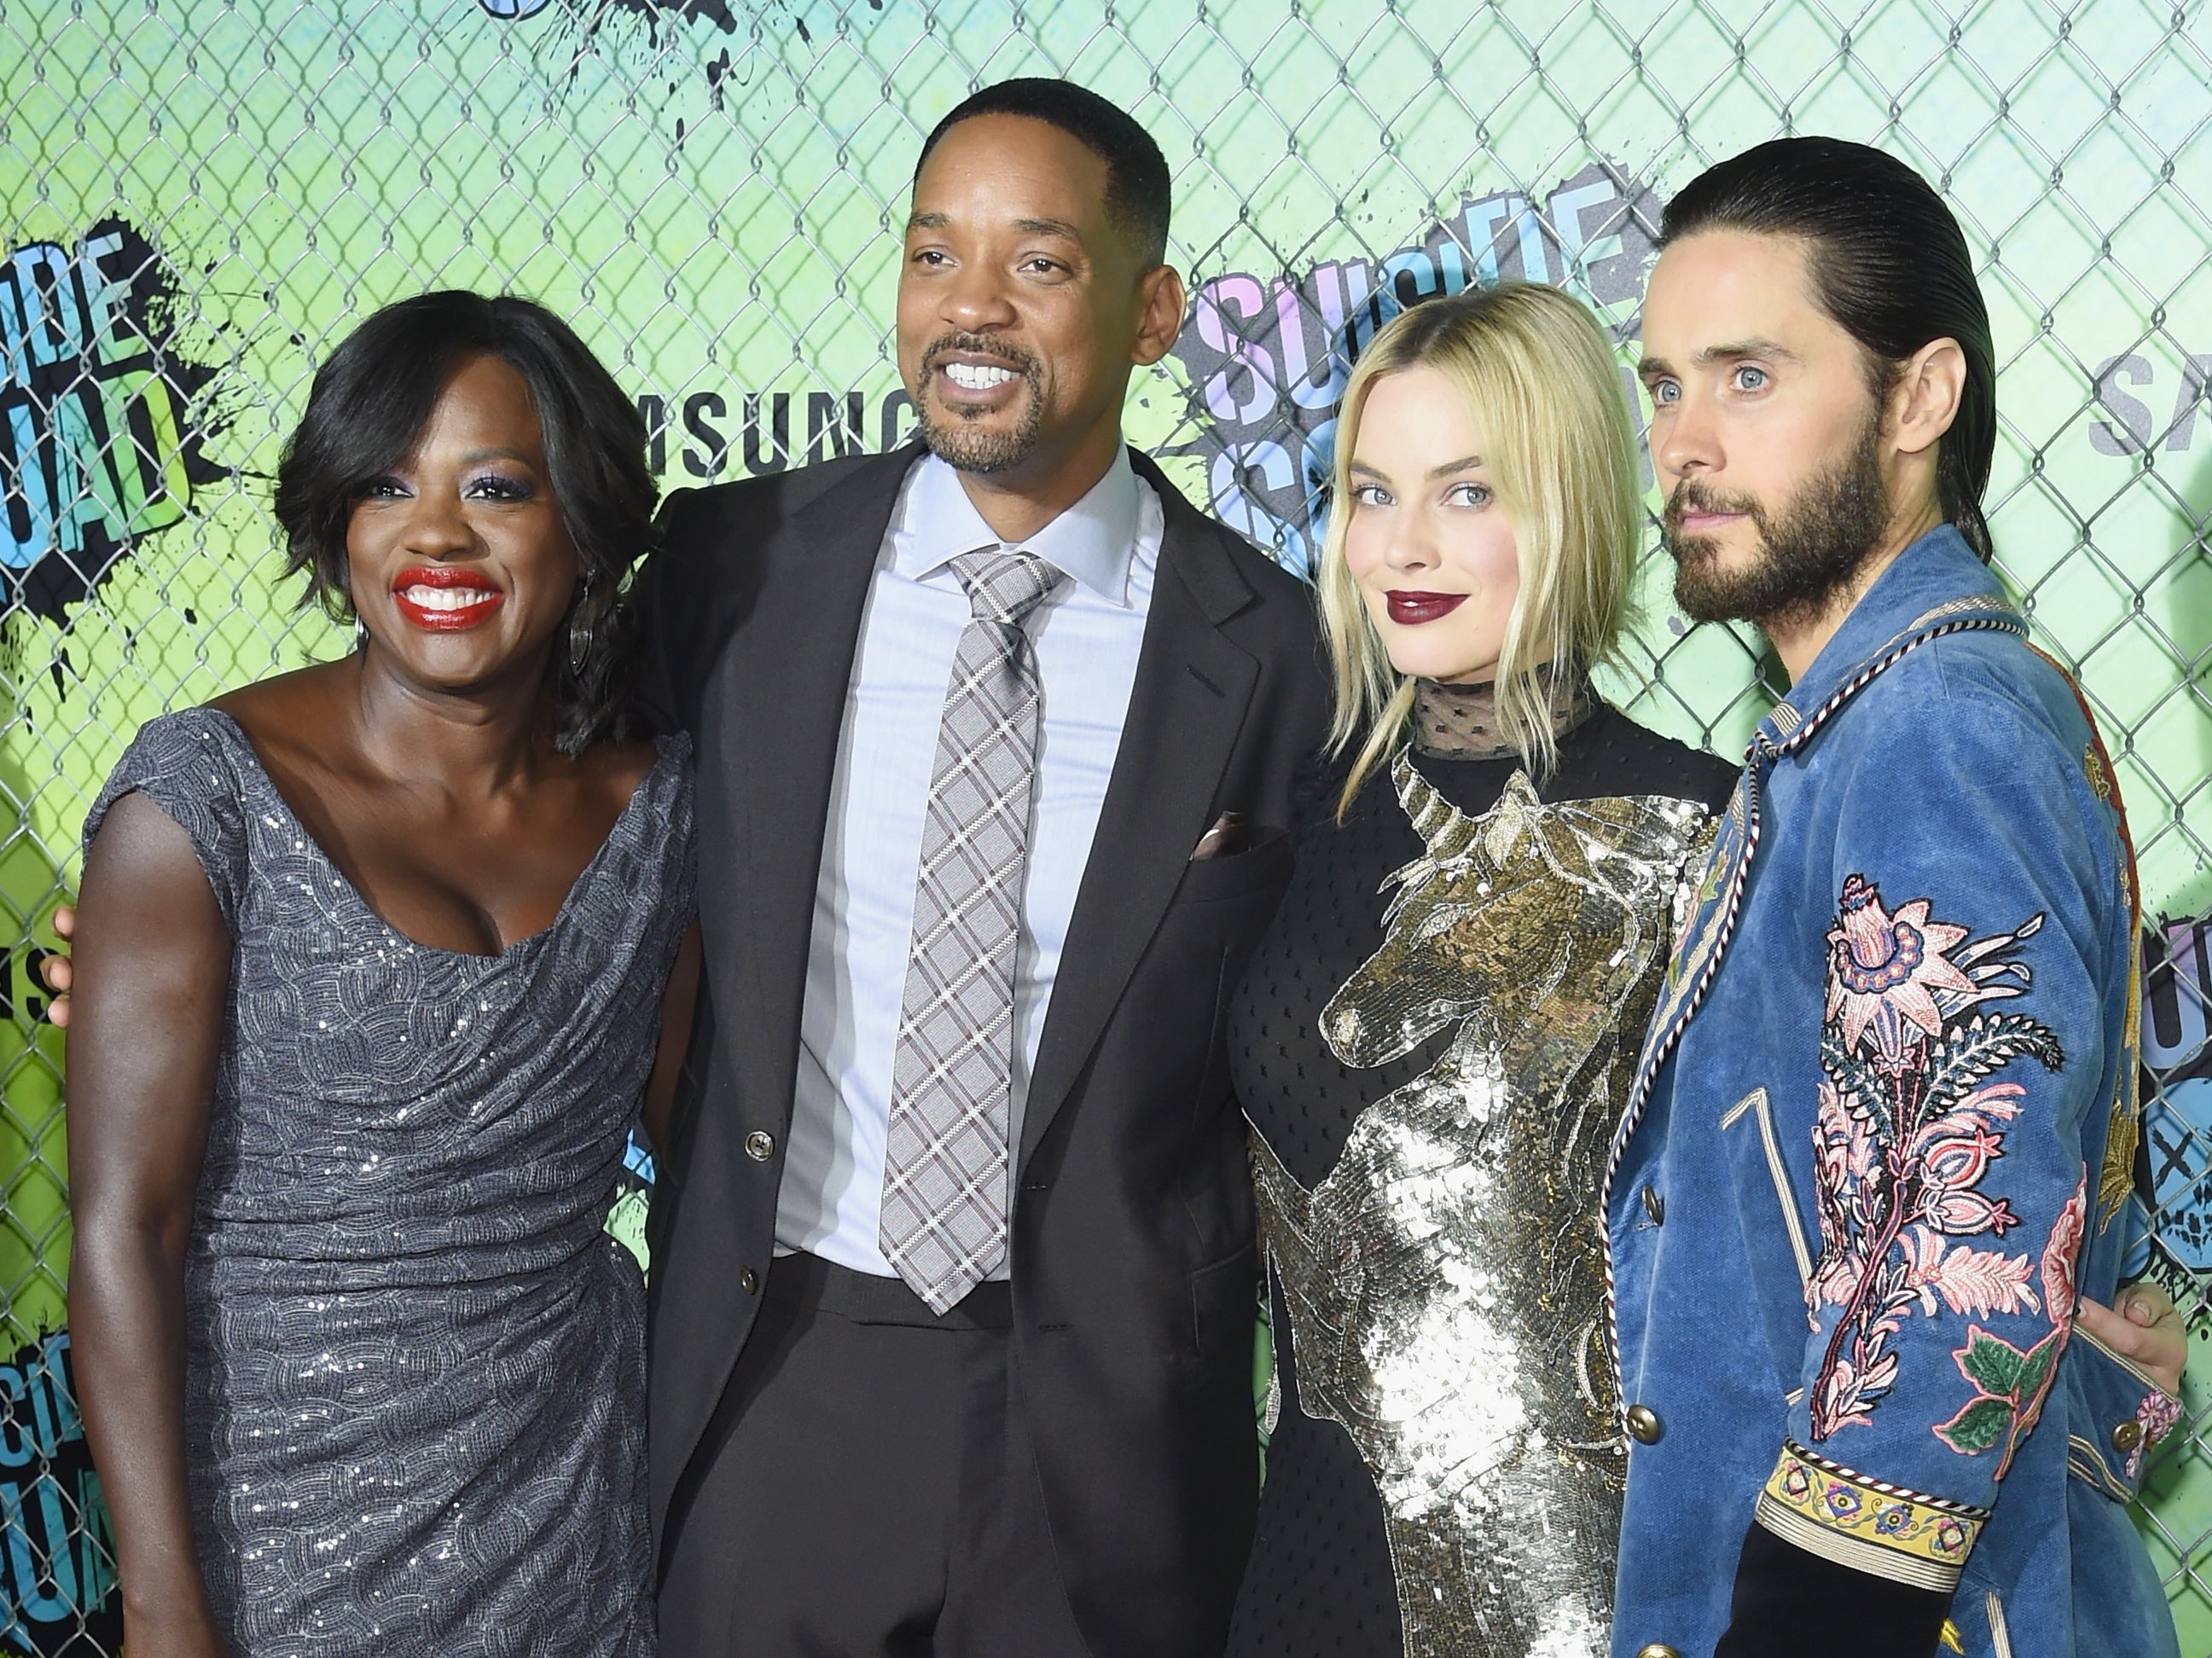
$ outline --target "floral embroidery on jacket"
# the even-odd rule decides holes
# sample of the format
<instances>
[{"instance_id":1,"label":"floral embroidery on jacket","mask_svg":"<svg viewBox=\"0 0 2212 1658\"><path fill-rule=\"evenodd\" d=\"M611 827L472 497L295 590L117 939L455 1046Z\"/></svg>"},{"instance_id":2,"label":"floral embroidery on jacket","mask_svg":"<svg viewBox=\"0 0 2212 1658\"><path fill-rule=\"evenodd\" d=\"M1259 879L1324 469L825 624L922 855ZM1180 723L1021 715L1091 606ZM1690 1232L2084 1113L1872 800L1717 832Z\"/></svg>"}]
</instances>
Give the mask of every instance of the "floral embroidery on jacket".
<instances>
[{"instance_id":1,"label":"floral embroidery on jacket","mask_svg":"<svg viewBox=\"0 0 2212 1658\"><path fill-rule=\"evenodd\" d=\"M1954 1351L1954 1361L1977 1392L1953 1418L1933 1428L1937 1437L1963 1455L1978 1455L2002 1442L2004 1448L1996 1478L2003 1479L2018 1443L2037 1420L2074 1321L2075 1264L2087 1213L2087 1174L2086 1167L2075 1192L2062 1212L2042 1257L2041 1277L2045 1308L2053 1325L2051 1333L2026 1351L1976 1326L1969 1326L1967 1345Z\"/></svg>"},{"instance_id":2,"label":"floral embroidery on jacket","mask_svg":"<svg viewBox=\"0 0 2212 1658\"><path fill-rule=\"evenodd\" d=\"M1812 1388L1810 1431L1816 1442L1869 1417L1899 1378L1893 1339L1916 1313L2045 1314L2070 1326L2072 1249L2063 1250L2064 1309L2038 1305L2055 1281L2050 1249L2038 1284L2031 1257L1954 1241L2001 1237L2021 1220L2007 1202L1979 1190L1987 1170L2004 1155L2005 1127L2020 1110L2021 1084L1986 1079L2023 1054L2057 1072L2064 1062L2058 1039L2045 1025L2024 1016L1984 1011L1983 1005L2020 996L2031 984L2031 969L2012 954L2043 925L2039 913L2011 932L1970 941L1967 928L1932 920L1927 897L1887 910L1877 887L1856 873L1845 879L1829 942L1828 981L1814 1149L1822 1252L1806 1295L1814 1329L1825 1306L1841 1308ZM2006 1370L1983 1348L1993 1380L2010 1376L2008 1424L2029 1399L2029 1422L2055 1368L2055 1348L2033 1377ZM1968 1343L1996 1341L1975 1327Z\"/></svg>"}]
</instances>

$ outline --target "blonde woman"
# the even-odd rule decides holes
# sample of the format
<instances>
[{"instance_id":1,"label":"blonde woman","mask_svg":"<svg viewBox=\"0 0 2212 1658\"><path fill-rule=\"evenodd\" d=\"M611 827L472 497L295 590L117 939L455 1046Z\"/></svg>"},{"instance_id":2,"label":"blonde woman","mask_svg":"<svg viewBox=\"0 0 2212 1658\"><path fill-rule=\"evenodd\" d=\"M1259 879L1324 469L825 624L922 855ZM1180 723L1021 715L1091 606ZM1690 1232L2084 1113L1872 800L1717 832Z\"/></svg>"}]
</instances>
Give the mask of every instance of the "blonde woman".
<instances>
[{"instance_id":1,"label":"blonde woman","mask_svg":"<svg viewBox=\"0 0 2212 1658\"><path fill-rule=\"evenodd\" d=\"M1485 1654L1581 1658L1606 1651L1625 1461L1605 1335L1601 1181L1638 1044L1663 969L1674 890L1731 789L1733 768L1644 730L1593 696L1588 672L1616 648L1640 536L1633 433L1611 347L1589 313L1556 288L1514 283L1420 304L1389 325L1359 360L1339 415L1334 507L1318 578L1337 683L1333 751L1310 793L1292 884L1232 1005L1233 1077L1250 1122L1261 1222L1269 1258L1278 1388L1256 1546L1236 1616L1231 1653L1277 1658Z\"/></svg>"}]
</instances>

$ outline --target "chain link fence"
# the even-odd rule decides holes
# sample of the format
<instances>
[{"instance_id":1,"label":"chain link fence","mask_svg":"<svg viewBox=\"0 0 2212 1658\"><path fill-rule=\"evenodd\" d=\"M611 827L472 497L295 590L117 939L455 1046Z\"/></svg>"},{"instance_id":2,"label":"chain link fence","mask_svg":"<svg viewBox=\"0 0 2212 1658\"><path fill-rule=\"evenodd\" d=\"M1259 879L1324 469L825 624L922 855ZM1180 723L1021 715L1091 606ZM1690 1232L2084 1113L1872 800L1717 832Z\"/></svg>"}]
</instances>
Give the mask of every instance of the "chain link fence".
<instances>
[{"instance_id":1,"label":"chain link fence","mask_svg":"<svg viewBox=\"0 0 2212 1658\"><path fill-rule=\"evenodd\" d=\"M1998 338L2003 425L1990 503L2002 566L2048 647L2081 677L2118 759L2142 865L2154 970L2145 1036L2159 1070L2148 1140L2165 1243L2158 1267L2203 1342L2212 1336L2212 1054L2206 1050L2212 716L2199 680L2212 644L2212 420L2198 420L2212 378L2212 80L2201 3L1786 0L1376 0L734 1L389 0L0 0L0 784L14 817L0 851L0 929L13 946L0 987L0 1290L6 1324L0 1385L0 1649L112 1654L120 1633L104 1518L70 1398L64 1284L69 1246L58 1038L38 1024L46 913L75 880L76 830L93 792L140 720L343 647L280 578L266 482L316 362L368 308L431 285L517 289L569 315L639 398L665 488L897 443L912 428L890 345L902 198L920 138L971 88L1018 73L1069 76L1131 107L1168 152L1178 189L1173 249L1194 297L1177 349L1133 392L1129 429L1192 496L1301 569L1318 541L1317 495L1346 352L1419 295L1517 275L1568 283L1597 307L1631 360L1657 203L1709 161L1781 132L1828 132L1888 147L1940 184L1977 246ZM1605 687L1649 724L1734 756L1781 677L1753 633L1683 622L1654 554L1631 659ZM2187 1433L2163 1458L2142 1515L2191 1655L2212 1654L2212 1408L2193 1387Z\"/></svg>"}]
</instances>

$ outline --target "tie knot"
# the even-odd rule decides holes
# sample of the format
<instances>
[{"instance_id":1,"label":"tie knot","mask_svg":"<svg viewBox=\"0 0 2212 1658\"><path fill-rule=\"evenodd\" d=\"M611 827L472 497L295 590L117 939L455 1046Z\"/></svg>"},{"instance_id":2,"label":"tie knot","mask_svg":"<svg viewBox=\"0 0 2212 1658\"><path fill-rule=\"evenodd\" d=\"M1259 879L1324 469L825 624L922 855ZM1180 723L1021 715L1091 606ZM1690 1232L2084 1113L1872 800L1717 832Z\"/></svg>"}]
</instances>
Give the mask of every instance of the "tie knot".
<instances>
[{"instance_id":1,"label":"tie knot","mask_svg":"<svg viewBox=\"0 0 2212 1658\"><path fill-rule=\"evenodd\" d=\"M950 563L968 592L974 617L1015 627L1063 580L1062 574L1042 559L1030 554L995 550L956 556Z\"/></svg>"}]
</instances>

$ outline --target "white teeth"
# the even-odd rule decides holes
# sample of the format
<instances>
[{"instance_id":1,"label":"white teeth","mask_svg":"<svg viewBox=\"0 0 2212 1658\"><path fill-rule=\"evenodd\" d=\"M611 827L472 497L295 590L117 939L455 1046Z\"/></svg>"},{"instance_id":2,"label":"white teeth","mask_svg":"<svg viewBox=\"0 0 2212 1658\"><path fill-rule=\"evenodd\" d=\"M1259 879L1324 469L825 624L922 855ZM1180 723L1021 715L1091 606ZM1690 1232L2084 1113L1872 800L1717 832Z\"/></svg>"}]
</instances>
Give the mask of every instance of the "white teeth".
<instances>
[{"instance_id":1,"label":"white teeth","mask_svg":"<svg viewBox=\"0 0 2212 1658\"><path fill-rule=\"evenodd\" d=\"M418 585L402 590L401 597L419 608L439 610L459 610L489 602L495 594L483 589L470 587L437 587Z\"/></svg>"},{"instance_id":2,"label":"white teeth","mask_svg":"<svg viewBox=\"0 0 2212 1658\"><path fill-rule=\"evenodd\" d=\"M1012 370L997 367L948 362L945 367L946 376L963 389L976 390L989 389L1009 382L1019 377Z\"/></svg>"}]
</instances>

